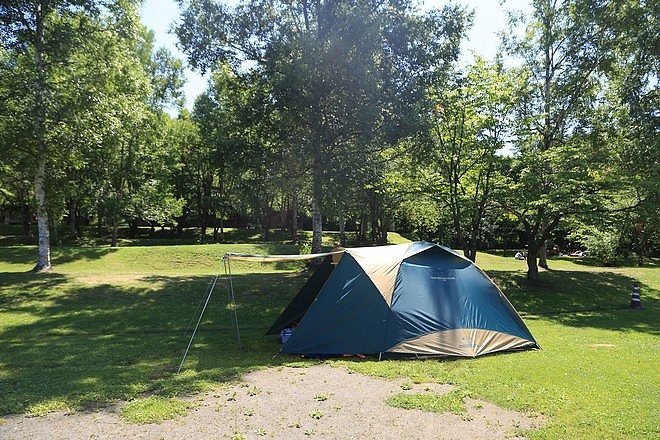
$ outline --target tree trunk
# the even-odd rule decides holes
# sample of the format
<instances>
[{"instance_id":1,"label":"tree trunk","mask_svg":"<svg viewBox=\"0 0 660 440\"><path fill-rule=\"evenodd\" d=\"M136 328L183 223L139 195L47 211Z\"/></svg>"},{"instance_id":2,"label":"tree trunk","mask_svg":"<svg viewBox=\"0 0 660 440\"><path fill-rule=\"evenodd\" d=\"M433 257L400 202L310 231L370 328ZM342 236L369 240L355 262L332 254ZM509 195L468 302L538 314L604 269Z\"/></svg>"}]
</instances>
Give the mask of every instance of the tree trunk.
<instances>
[{"instance_id":1,"label":"tree trunk","mask_svg":"<svg viewBox=\"0 0 660 440\"><path fill-rule=\"evenodd\" d=\"M538 265L543 268L547 270L549 267L548 268L547 257L547 241L544 241L542 245L539 248L539 261Z\"/></svg>"},{"instance_id":2,"label":"tree trunk","mask_svg":"<svg viewBox=\"0 0 660 440\"><path fill-rule=\"evenodd\" d=\"M294 191L292 195L291 202L291 239L294 244L298 242L298 219L297 221L298 213L298 194Z\"/></svg>"},{"instance_id":3,"label":"tree trunk","mask_svg":"<svg viewBox=\"0 0 660 440\"><path fill-rule=\"evenodd\" d=\"M339 216L339 245L343 247L347 246L346 245L345 222L343 210L344 209L340 209Z\"/></svg>"},{"instance_id":4,"label":"tree trunk","mask_svg":"<svg viewBox=\"0 0 660 440\"><path fill-rule=\"evenodd\" d=\"M378 222L379 218L378 211L378 204L377 195L372 191L370 194L371 227L370 234L370 240L373 244L378 241L378 233L379 227Z\"/></svg>"},{"instance_id":5,"label":"tree trunk","mask_svg":"<svg viewBox=\"0 0 660 440\"><path fill-rule=\"evenodd\" d=\"M272 212L271 207L271 202L268 200L264 200L263 203L261 219L261 225L263 232L264 241L270 241L271 237L271 216Z\"/></svg>"},{"instance_id":6,"label":"tree trunk","mask_svg":"<svg viewBox=\"0 0 660 440\"><path fill-rule=\"evenodd\" d=\"M221 216L219 221L220 237L220 242L224 242L225 241L224 224L224 211Z\"/></svg>"},{"instance_id":7,"label":"tree trunk","mask_svg":"<svg viewBox=\"0 0 660 440\"><path fill-rule=\"evenodd\" d=\"M312 228L313 232L312 239L312 244L311 253L320 253L322 249L321 245L322 243L322 217L320 207L320 203L315 194L313 201L312 212Z\"/></svg>"},{"instance_id":8,"label":"tree trunk","mask_svg":"<svg viewBox=\"0 0 660 440\"><path fill-rule=\"evenodd\" d=\"M536 282L540 280L539 276L539 272L537 262L537 246L534 240L530 240L528 247L527 260L526 258L528 268L527 275L528 280Z\"/></svg>"},{"instance_id":9,"label":"tree trunk","mask_svg":"<svg viewBox=\"0 0 660 440\"><path fill-rule=\"evenodd\" d=\"M200 234L199 239L200 243L206 242L205 241L205 239L207 227L207 215L205 212L201 212L200 215Z\"/></svg>"},{"instance_id":10,"label":"tree trunk","mask_svg":"<svg viewBox=\"0 0 660 440\"><path fill-rule=\"evenodd\" d=\"M366 241L366 236L367 226L366 228L367 220L367 215L364 211L361 216L359 235L358 240L363 242Z\"/></svg>"},{"instance_id":11,"label":"tree trunk","mask_svg":"<svg viewBox=\"0 0 660 440\"><path fill-rule=\"evenodd\" d=\"M78 239L77 216L77 205L76 200L72 199L69 204L69 235L72 240Z\"/></svg>"},{"instance_id":12,"label":"tree trunk","mask_svg":"<svg viewBox=\"0 0 660 440\"><path fill-rule=\"evenodd\" d=\"M386 215L384 205L385 204L381 203L379 211L380 221L379 238L379 244L383 245L387 244L389 225L389 221Z\"/></svg>"},{"instance_id":13,"label":"tree trunk","mask_svg":"<svg viewBox=\"0 0 660 440\"><path fill-rule=\"evenodd\" d=\"M476 257L478 244L477 239L473 239L471 243L470 244L470 252L468 256L468 257L472 262L476 262Z\"/></svg>"},{"instance_id":14,"label":"tree trunk","mask_svg":"<svg viewBox=\"0 0 660 440\"><path fill-rule=\"evenodd\" d=\"M43 11L41 3L37 3L35 14L35 52L34 56L36 71L35 98L35 135L38 145L38 152L35 179L35 195L37 206L38 229L39 233L38 246L38 258L34 270L43 271L51 269L49 223L46 200L45 173L47 148L45 131L46 115L45 90L46 86L45 75L45 69L43 57L44 41L44 21L46 11Z\"/></svg>"},{"instance_id":15,"label":"tree trunk","mask_svg":"<svg viewBox=\"0 0 660 440\"><path fill-rule=\"evenodd\" d=\"M111 238L111 247L118 247L118 221L115 217L114 219L113 217L111 227L112 227Z\"/></svg>"},{"instance_id":16,"label":"tree trunk","mask_svg":"<svg viewBox=\"0 0 660 440\"><path fill-rule=\"evenodd\" d=\"M311 253L321 253L322 247L322 222L321 203L322 199L321 164L320 153L317 148L320 148L320 141L317 139L316 151L314 152L313 165L312 163L313 180L312 223L312 240Z\"/></svg>"},{"instance_id":17,"label":"tree trunk","mask_svg":"<svg viewBox=\"0 0 660 440\"><path fill-rule=\"evenodd\" d=\"M37 204L37 213L39 237L38 242L38 260L33 270L38 272L52 269L50 251L50 238L48 212L46 206L45 183L45 152L39 159L35 181L35 196Z\"/></svg>"}]
</instances>

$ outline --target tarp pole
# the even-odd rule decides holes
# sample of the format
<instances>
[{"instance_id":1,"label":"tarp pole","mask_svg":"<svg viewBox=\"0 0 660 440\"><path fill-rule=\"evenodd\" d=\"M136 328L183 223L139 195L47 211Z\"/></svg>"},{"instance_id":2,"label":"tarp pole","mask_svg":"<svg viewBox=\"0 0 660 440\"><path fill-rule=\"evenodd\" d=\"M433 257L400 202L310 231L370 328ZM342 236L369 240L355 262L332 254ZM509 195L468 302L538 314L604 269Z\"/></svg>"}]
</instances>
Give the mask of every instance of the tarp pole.
<instances>
[{"instance_id":1,"label":"tarp pole","mask_svg":"<svg viewBox=\"0 0 660 440\"><path fill-rule=\"evenodd\" d=\"M198 320L191 336L191 338L186 349L183 357L177 371L177 374L180 373L182 367L185 361L195 336L197 330L204 314L206 308L210 299L216 284L219 275L216 274L203 307Z\"/></svg>"},{"instance_id":2,"label":"tarp pole","mask_svg":"<svg viewBox=\"0 0 660 440\"><path fill-rule=\"evenodd\" d=\"M233 284L230 262L229 258L224 260L225 269L225 273L228 278L229 284L228 294L228 298L230 305L232 317L233 322L235 326L238 346L240 352L242 352L242 346L239 327L237 313L237 309L235 299Z\"/></svg>"},{"instance_id":3,"label":"tarp pole","mask_svg":"<svg viewBox=\"0 0 660 440\"><path fill-rule=\"evenodd\" d=\"M184 332L183 336L185 337L186 336L194 321L197 314L204 303L207 297L211 291L212 286L214 286L214 283L210 283L204 295L201 299L185 331Z\"/></svg>"}]
</instances>

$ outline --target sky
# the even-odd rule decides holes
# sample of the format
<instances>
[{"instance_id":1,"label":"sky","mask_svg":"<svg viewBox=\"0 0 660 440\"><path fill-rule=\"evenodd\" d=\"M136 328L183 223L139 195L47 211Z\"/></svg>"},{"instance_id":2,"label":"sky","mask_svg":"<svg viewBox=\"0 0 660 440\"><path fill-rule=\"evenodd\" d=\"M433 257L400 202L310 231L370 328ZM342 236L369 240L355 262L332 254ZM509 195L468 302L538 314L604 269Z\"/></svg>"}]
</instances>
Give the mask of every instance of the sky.
<instances>
[{"instance_id":1,"label":"sky","mask_svg":"<svg viewBox=\"0 0 660 440\"><path fill-rule=\"evenodd\" d=\"M474 24L462 46L462 51L467 60L471 59L470 50L486 58L492 59L496 52L498 44L497 32L504 30L506 26L505 8L500 5L500 0L454 0L454 3L462 4L467 6L475 11ZM178 6L174 0L145 0L142 10L142 22L155 33L155 41L156 47L166 47L176 56L185 59L185 55L176 48L177 38L170 30L179 17ZM187 81L184 87L187 108L191 109L194 103L195 98L206 89L207 78L186 68L186 77ZM506 8L527 11L529 7L529 0L506 0ZM447 2L443 0L425 0L425 7L440 7Z\"/></svg>"}]
</instances>

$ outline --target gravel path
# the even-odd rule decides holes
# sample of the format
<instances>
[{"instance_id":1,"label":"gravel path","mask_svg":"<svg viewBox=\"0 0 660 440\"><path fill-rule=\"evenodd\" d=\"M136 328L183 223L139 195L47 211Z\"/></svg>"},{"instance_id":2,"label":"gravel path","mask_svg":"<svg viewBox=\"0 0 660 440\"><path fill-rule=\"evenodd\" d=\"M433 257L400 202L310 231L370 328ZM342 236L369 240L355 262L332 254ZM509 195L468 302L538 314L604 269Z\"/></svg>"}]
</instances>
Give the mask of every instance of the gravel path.
<instances>
[{"instance_id":1,"label":"gravel path","mask_svg":"<svg viewBox=\"0 0 660 440\"><path fill-rule=\"evenodd\" d=\"M402 390L401 381L386 380L350 373L344 369L322 364L307 368L280 367L256 372L245 375L240 383L190 397L193 407L186 416L157 424L134 425L124 422L119 415L120 405L91 412L55 413L42 417L8 416L0 427L0 439L113 439L118 438L157 439L219 439L223 438L278 439L493 439L513 438L514 428L534 428L540 426L543 420L500 408L490 403L469 399L466 403L468 415L439 414L416 410L405 410L388 406L385 402L388 397L401 393L448 393L452 386L433 384L415 384L411 390Z\"/></svg>"}]
</instances>

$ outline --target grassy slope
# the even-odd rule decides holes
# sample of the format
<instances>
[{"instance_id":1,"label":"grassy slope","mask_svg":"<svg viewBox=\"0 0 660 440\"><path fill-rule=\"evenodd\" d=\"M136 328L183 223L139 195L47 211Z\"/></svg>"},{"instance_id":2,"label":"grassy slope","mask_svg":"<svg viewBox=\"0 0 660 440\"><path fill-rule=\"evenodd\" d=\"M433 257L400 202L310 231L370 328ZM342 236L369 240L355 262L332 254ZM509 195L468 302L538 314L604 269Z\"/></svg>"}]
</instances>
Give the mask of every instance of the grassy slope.
<instances>
[{"instance_id":1,"label":"grassy slope","mask_svg":"<svg viewBox=\"0 0 660 440\"><path fill-rule=\"evenodd\" d=\"M166 397L213 386L248 369L296 361L284 356L273 357L279 348L274 338L262 334L304 280L300 265L232 264L244 350L239 353L226 304L226 285L221 282L207 312L184 374L173 375L188 337L183 334L225 252L294 253L298 249L287 245L191 245L181 246L106 248L58 248L54 249L55 272L43 276L29 273L35 249L23 246L0 248L0 397L0 413L27 412L38 414L61 408L79 409L118 399L131 399L150 391ZM543 285L531 286L524 279L524 262L482 253L477 261L502 288L524 318L544 350L449 361L346 362L352 369L383 376L407 376L414 380L433 380L455 383L464 393L506 406L548 416L547 427L526 435L538 438L649 438L660 435L658 407L660 351L659 337L660 270L656 267L601 269L566 260L552 260L553 271L543 273ZM644 311L627 310L632 282L641 282Z\"/></svg>"}]
</instances>

